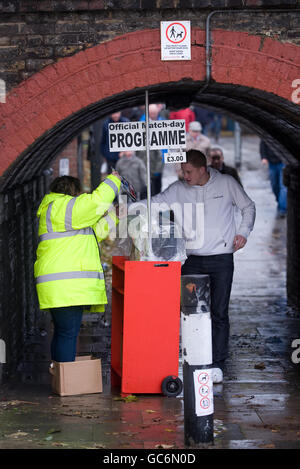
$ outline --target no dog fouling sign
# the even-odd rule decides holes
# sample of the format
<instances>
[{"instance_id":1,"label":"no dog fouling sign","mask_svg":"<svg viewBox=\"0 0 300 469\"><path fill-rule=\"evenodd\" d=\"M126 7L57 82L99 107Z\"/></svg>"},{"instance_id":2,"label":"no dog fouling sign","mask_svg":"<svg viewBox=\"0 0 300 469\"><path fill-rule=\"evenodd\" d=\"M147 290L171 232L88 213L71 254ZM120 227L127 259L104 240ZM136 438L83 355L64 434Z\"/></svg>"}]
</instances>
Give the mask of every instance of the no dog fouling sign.
<instances>
[{"instance_id":1,"label":"no dog fouling sign","mask_svg":"<svg viewBox=\"0 0 300 469\"><path fill-rule=\"evenodd\" d=\"M172 60L191 60L191 32L190 21L168 21L164 22L161 22L161 61Z\"/></svg>"}]
</instances>

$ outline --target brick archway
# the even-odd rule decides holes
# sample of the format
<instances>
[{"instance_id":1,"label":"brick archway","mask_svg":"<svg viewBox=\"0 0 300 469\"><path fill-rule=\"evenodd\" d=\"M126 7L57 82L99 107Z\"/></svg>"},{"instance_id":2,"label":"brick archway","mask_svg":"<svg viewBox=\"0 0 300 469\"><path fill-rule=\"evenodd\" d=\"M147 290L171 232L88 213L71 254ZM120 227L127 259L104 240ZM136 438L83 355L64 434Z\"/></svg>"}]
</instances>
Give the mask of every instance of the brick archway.
<instances>
[{"instance_id":1,"label":"brick archway","mask_svg":"<svg viewBox=\"0 0 300 469\"><path fill-rule=\"evenodd\" d=\"M270 139L277 149L283 148L288 162L300 161L300 144L299 139L300 107L292 102L292 81L300 78L300 47L270 39L243 33L213 30L212 80L209 84L205 84L205 32L199 29L192 29L192 62L160 62L160 39L158 30L137 31L85 50L45 68L9 92L6 104L0 104L0 230L2 290L0 300L1 337L8 345L9 361L6 372L13 375L24 354L23 346L26 342L30 345L37 331L39 337L43 318L37 304L32 272L37 240L36 212L37 204L46 191L44 171L63 147L85 127L107 114L122 108L144 103L144 89L149 88L150 101L175 101L187 95L190 102L206 105L227 113L246 123L261 135ZM287 278L288 297L293 304L300 306L299 283L300 250L297 242L299 235L298 210L300 199L299 169L292 166L289 172L289 192Z\"/></svg>"},{"instance_id":2,"label":"brick archway","mask_svg":"<svg viewBox=\"0 0 300 469\"><path fill-rule=\"evenodd\" d=\"M189 90L198 103L214 104L216 108L233 109L233 115L239 115L236 105L243 102L243 98L248 93L247 105L250 109L252 100L259 99L262 107L266 108L265 121L273 112L272 106L280 106L290 119L290 127L299 125L299 106L292 103L292 81L300 77L300 47L289 43L285 44L275 40L245 33L219 30L213 31L212 68L212 83L203 95L197 93L201 88L205 79L205 32L196 28L192 30L192 60L181 62L161 62L160 57L160 30L145 30L129 33L76 54L47 67L19 85L9 93L5 104L0 105L0 149L1 153L0 173L4 182L8 176L13 184L12 175L18 174L10 168L18 167L17 163L30 158L28 151L37 145L39 149L43 144L43 140L56 135L62 130L61 123L68 124L69 133L75 132L80 123L74 124L78 116L102 103L102 115L113 110L112 100L122 103L121 95L135 96L145 88L161 90L162 97L172 88L176 94L180 88ZM266 132L271 132L270 123L266 121L265 126ZM28 179L29 173L25 171L20 182ZM89 120L96 119L97 111ZM290 161L294 163L293 157L291 150ZM220 94L219 85L224 88ZM215 97L222 94L222 100ZM247 121L247 111L243 117ZM283 144L288 139L284 135ZM252 116L249 121L256 119ZM237 102L233 103L233 96Z\"/></svg>"}]
</instances>

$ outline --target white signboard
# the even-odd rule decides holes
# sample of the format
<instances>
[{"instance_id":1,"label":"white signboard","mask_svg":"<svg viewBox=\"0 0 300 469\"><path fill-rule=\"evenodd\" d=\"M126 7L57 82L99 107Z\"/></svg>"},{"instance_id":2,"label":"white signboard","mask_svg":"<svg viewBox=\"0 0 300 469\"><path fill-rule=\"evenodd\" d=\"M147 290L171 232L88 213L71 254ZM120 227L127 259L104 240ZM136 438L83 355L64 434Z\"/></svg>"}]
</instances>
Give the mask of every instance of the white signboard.
<instances>
[{"instance_id":1,"label":"white signboard","mask_svg":"<svg viewBox=\"0 0 300 469\"><path fill-rule=\"evenodd\" d=\"M69 173L69 159L67 158L61 158L59 162L59 176L63 176L67 175L68 177Z\"/></svg>"},{"instance_id":2,"label":"white signboard","mask_svg":"<svg viewBox=\"0 0 300 469\"><path fill-rule=\"evenodd\" d=\"M190 21L162 21L161 24L161 60L191 60L191 34Z\"/></svg>"},{"instance_id":3,"label":"white signboard","mask_svg":"<svg viewBox=\"0 0 300 469\"><path fill-rule=\"evenodd\" d=\"M109 130L109 148L111 152L132 151L140 151L146 149L146 122L128 122L110 123L108 128ZM149 146L150 150L157 149L164 149L175 148L177 149L185 147L186 141L185 119L179 119L177 120L162 120L149 122Z\"/></svg>"},{"instance_id":4,"label":"white signboard","mask_svg":"<svg viewBox=\"0 0 300 469\"><path fill-rule=\"evenodd\" d=\"M194 379L195 401L195 411L197 416L203 416L212 414L214 412L213 401L213 391L212 369L202 369L193 371Z\"/></svg>"}]
</instances>

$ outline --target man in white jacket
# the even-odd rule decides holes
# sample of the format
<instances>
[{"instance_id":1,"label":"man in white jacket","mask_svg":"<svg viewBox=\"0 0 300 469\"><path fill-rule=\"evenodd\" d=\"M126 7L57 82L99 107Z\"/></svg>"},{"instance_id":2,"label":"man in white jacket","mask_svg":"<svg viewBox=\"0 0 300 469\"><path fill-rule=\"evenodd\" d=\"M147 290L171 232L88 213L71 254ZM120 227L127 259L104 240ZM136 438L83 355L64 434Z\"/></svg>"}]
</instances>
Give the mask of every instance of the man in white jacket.
<instances>
[{"instance_id":1,"label":"man in white jacket","mask_svg":"<svg viewBox=\"0 0 300 469\"><path fill-rule=\"evenodd\" d=\"M187 258L182 268L182 275L205 274L210 275L211 293L213 363L215 370L215 382L221 382L223 378L223 370L224 362L228 355L229 325L228 311L234 267L233 260L233 253L245 246L248 237L253 228L255 217L255 205L238 182L231 175L223 175L218 171L207 166L206 158L204 154L197 150L189 150L187 154L187 162L182 164L183 181L177 181L170 185L165 191L151 198L153 208L166 204L174 213L175 222L185 238ZM242 217L240 225L237 230L235 220L235 206L240 210Z\"/></svg>"}]
</instances>

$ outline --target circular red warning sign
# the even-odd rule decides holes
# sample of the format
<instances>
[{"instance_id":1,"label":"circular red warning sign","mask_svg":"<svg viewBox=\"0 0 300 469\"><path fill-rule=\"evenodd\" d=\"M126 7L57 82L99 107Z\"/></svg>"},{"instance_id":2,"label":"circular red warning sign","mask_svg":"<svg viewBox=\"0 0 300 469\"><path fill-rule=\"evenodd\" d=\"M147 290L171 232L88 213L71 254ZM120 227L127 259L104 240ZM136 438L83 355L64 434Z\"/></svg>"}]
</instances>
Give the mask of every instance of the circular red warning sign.
<instances>
[{"instance_id":1,"label":"circular red warning sign","mask_svg":"<svg viewBox=\"0 0 300 469\"><path fill-rule=\"evenodd\" d=\"M178 44L184 41L187 35L187 31L185 26L181 23L175 22L170 24L166 30L166 36L169 41L174 44Z\"/></svg>"},{"instance_id":2,"label":"circular red warning sign","mask_svg":"<svg viewBox=\"0 0 300 469\"><path fill-rule=\"evenodd\" d=\"M198 382L201 384L205 384L209 382L209 377L208 373L204 372L201 372L198 377Z\"/></svg>"},{"instance_id":3,"label":"circular red warning sign","mask_svg":"<svg viewBox=\"0 0 300 469\"><path fill-rule=\"evenodd\" d=\"M209 386L208 386L204 384L202 384L199 389L199 394L204 397L208 395L209 394L210 390Z\"/></svg>"},{"instance_id":4,"label":"circular red warning sign","mask_svg":"<svg viewBox=\"0 0 300 469\"><path fill-rule=\"evenodd\" d=\"M200 404L201 408L206 410L207 409L210 407L210 399L206 397L205 397L201 399Z\"/></svg>"}]
</instances>

